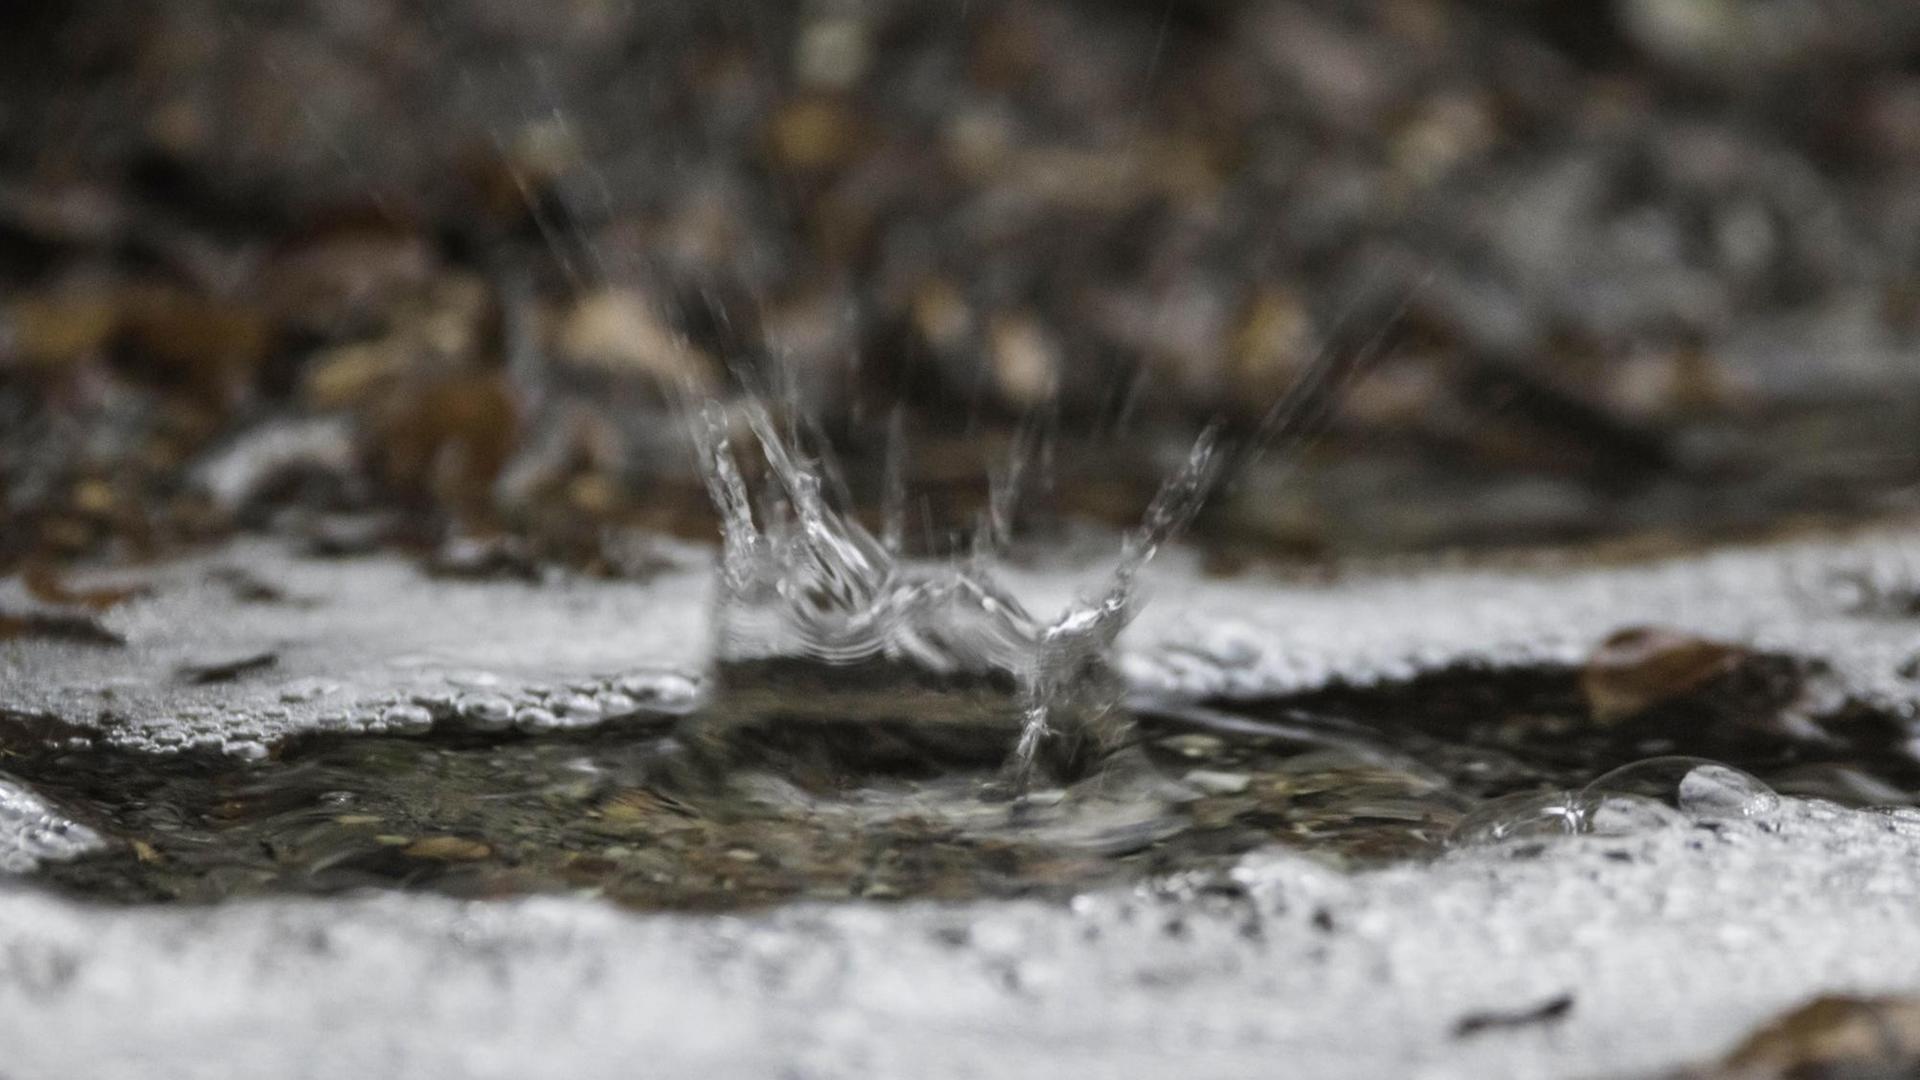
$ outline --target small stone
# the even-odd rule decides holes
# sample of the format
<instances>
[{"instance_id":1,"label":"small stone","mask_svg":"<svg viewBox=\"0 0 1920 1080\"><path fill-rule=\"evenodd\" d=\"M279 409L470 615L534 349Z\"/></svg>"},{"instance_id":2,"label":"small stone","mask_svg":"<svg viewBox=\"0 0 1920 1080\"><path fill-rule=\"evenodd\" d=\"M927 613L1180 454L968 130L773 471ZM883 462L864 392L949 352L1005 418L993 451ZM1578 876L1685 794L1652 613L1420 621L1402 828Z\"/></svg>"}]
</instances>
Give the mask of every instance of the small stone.
<instances>
[{"instance_id":1,"label":"small stone","mask_svg":"<svg viewBox=\"0 0 1920 1080\"><path fill-rule=\"evenodd\" d=\"M1581 688L1594 718L1605 724L1633 717L1653 706L1685 696L1738 666L1748 653L1738 647L1660 627L1632 627L1609 636L1591 655L1581 677Z\"/></svg>"},{"instance_id":2,"label":"small stone","mask_svg":"<svg viewBox=\"0 0 1920 1080\"><path fill-rule=\"evenodd\" d=\"M1183 778L1187 784L1209 795L1224 796L1241 794L1247 790L1251 782L1251 778L1245 774L1199 769L1188 771Z\"/></svg>"},{"instance_id":3,"label":"small stone","mask_svg":"<svg viewBox=\"0 0 1920 1080\"><path fill-rule=\"evenodd\" d=\"M1224 749L1225 743L1218 737L1202 734L1181 734L1160 739L1157 744L1166 749L1190 758L1202 758L1216 755Z\"/></svg>"},{"instance_id":4,"label":"small stone","mask_svg":"<svg viewBox=\"0 0 1920 1080\"><path fill-rule=\"evenodd\" d=\"M1912 998L1831 996L1818 998L1778 1016L1755 1031L1725 1059L1716 1075L1760 1077L1870 1075L1876 1076L1913 1075L1909 1070L1920 1060L1920 1001Z\"/></svg>"},{"instance_id":5,"label":"small stone","mask_svg":"<svg viewBox=\"0 0 1920 1080\"><path fill-rule=\"evenodd\" d=\"M407 845L402 853L410 857L452 862L481 860L492 856L491 848L484 843L460 837L443 835L424 837Z\"/></svg>"}]
</instances>

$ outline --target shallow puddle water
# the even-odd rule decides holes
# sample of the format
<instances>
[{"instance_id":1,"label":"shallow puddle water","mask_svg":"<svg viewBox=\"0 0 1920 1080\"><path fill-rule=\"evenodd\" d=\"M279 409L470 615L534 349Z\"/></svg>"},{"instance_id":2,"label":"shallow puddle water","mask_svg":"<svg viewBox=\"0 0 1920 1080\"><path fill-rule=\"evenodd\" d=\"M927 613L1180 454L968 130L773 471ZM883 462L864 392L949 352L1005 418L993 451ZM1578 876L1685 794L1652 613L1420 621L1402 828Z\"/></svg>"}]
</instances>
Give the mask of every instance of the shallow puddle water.
<instances>
[{"instance_id":1,"label":"shallow puddle water","mask_svg":"<svg viewBox=\"0 0 1920 1080\"><path fill-rule=\"evenodd\" d=\"M0 772L21 780L108 841L99 851L43 865L44 878L86 896L127 901L216 901L238 896L404 887L473 898L575 892L642 909L726 910L806 899L1048 896L1182 871L1225 867L1247 851L1279 844L1348 866L1436 855L1453 846L1694 825L1773 812L1783 791L1857 804L1912 804L1920 779L1908 722L1851 711L1826 690L1821 665L1644 628L1614 634L1586 668L1453 669L1393 685L1331 689L1263 703L1168 701L1129 697L1112 648L1140 604L1135 577L1193 518L1221 469L1211 434L1202 438L1121 544L1113 565L1056 616L1031 613L994 573L1019 485L1002 484L967 556L918 561L902 554L897 496L877 537L832 497L839 475L757 407L746 420L766 466L756 486L733 448L736 426L710 408L698 424L706 472L723 531L710 670L703 681L675 672L662 681L533 690L519 704L491 694L393 700L360 734L305 735L248 761L219 753L217 732L168 757L28 736L0 740Z\"/></svg>"},{"instance_id":2,"label":"shallow puddle water","mask_svg":"<svg viewBox=\"0 0 1920 1080\"><path fill-rule=\"evenodd\" d=\"M1920 777L1901 755L1767 736L1700 719L1701 703L1675 705L1627 725L1599 726L1588 718L1571 670L1456 672L1384 689L1332 690L1290 701L1231 706L1135 702L1131 741L1073 780L1013 780L1003 768L919 756L910 740L876 753L899 730L825 725L811 747L804 731L761 761L738 760L716 773L665 720L545 734L315 737L285 745L269 761L13 747L4 769L109 839L104 850L42 868L43 878L82 895L108 900L205 902L261 894L330 894L369 887L430 890L466 898L555 893L593 894L633 908L723 910L805 899L1045 896L1184 870L1223 867L1242 852L1277 843L1352 866L1436 855L1453 843L1685 824L1686 820L1764 813L1774 794L1742 769L1783 790L1853 802L1910 802Z\"/></svg>"}]
</instances>

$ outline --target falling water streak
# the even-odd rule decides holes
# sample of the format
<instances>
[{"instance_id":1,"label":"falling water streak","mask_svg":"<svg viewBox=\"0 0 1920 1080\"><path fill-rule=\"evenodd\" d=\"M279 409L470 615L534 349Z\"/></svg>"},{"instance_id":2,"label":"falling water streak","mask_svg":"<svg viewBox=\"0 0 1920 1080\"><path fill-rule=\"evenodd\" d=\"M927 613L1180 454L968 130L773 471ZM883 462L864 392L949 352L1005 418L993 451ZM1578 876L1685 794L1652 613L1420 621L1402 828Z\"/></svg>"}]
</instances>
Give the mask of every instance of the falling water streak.
<instances>
[{"instance_id":1,"label":"falling water streak","mask_svg":"<svg viewBox=\"0 0 1920 1080\"><path fill-rule=\"evenodd\" d=\"M762 554L762 538L755 526L747 486L731 448L724 411L717 402L708 402L701 410L693 429L696 444L703 462L702 472L711 498L721 518L723 549L722 567L723 587L728 594L736 594L745 589L751 574Z\"/></svg>"},{"instance_id":2,"label":"falling water streak","mask_svg":"<svg viewBox=\"0 0 1920 1080\"><path fill-rule=\"evenodd\" d=\"M1144 393L1148 377L1145 367L1136 367L1126 384L1124 392L1108 430L1108 438L1116 442L1128 434Z\"/></svg>"},{"instance_id":3,"label":"falling water streak","mask_svg":"<svg viewBox=\"0 0 1920 1080\"><path fill-rule=\"evenodd\" d=\"M888 415L884 453L882 505L882 545L889 554L898 557L904 549L905 518L907 500L905 418L904 408L896 403Z\"/></svg>"},{"instance_id":4,"label":"falling water streak","mask_svg":"<svg viewBox=\"0 0 1920 1080\"><path fill-rule=\"evenodd\" d=\"M1384 354L1388 340L1433 274L1429 272L1404 294L1392 312L1358 350L1342 353L1328 343L1311 366L1263 416L1255 434L1227 472L1236 480L1265 455L1276 452L1287 458L1286 472L1298 467L1301 456L1295 452L1319 439L1330 422L1333 413L1359 379ZM1342 311L1338 321L1344 323L1352 311Z\"/></svg>"},{"instance_id":5,"label":"falling water streak","mask_svg":"<svg viewBox=\"0 0 1920 1080\"><path fill-rule=\"evenodd\" d=\"M1212 492L1220 467L1218 449L1222 427L1215 422L1202 431L1179 469L1163 483L1146 509L1141 523L1124 541L1121 561L1114 573L1115 588L1130 587L1133 578L1164 546L1178 537L1191 525Z\"/></svg>"},{"instance_id":6,"label":"falling water streak","mask_svg":"<svg viewBox=\"0 0 1920 1080\"><path fill-rule=\"evenodd\" d=\"M1030 417L1018 426L1009 445L1003 467L989 472L989 490L986 506L975 528L971 557L977 566L984 567L994 558L1004 553L1011 541L1013 519L1023 492L1025 476L1034 456L1034 427Z\"/></svg>"},{"instance_id":7,"label":"falling water streak","mask_svg":"<svg viewBox=\"0 0 1920 1080\"><path fill-rule=\"evenodd\" d=\"M837 455L833 452L831 443L816 417L803 413L801 418L795 423L796 433L803 431L815 449L810 461L841 508L854 506L852 491Z\"/></svg>"},{"instance_id":8,"label":"falling water streak","mask_svg":"<svg viewBox=\"0 0 1920 1080\"><path fill-rule=\"evenodd\" d=\"M777 430L771 414L757 402L748 405L748 421L760 441L775 481L785 493L799 524L804 541L787 552L794 562L806 562L821 575L812 583L816 589L824 589L831 601L852 609L869 606L893 576L894 562L871 535L850 519L833 511L822 494L819 475L802 462Z\"/></svg>"}]
</instances>

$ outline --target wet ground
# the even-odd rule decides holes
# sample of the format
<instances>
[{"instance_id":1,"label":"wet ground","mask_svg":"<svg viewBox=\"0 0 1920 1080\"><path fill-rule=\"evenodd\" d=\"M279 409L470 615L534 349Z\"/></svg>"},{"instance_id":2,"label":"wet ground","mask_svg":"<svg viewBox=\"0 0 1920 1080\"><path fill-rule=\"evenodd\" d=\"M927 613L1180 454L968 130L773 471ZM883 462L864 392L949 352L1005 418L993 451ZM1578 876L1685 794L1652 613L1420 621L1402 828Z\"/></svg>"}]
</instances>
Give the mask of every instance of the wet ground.
<instances>
[{"instance_id":1,"label":"wet ground","mask_svg":"<svg viewBox=\"0 0 1920 1080\"><path fill-rule=\"evenodd\" d=\"M1089 888L1195 870L1224 871L1242 854L1279 844L1345 867L1435 857L1452 844L1579 830L1549 817L1556 797L1624 767L1647 774L1652 795L1671 806L1686 773L1711 761L1748 768L1784 790L1855 804L1911 804L1920 793L1920 766L1877 745L1814 744L1714 722L1715 710L1755 707L1723 683L1613 730L1594 730L1576 671L1447 672L1376 690L1323 692L1286 701L1141 708L1132 745L1079 782L1015 784L996 769L949 769L907 753L878 768L870 745L854 760L826 745L783 745L778 768L742 768L714 777L690 762L669 718L612 723L587 734L299 737L258 763L205 752L159 757L111 749L61 750L14 744L5 770L108 840L100 851L43 867L46 880L82 896L123 901L208 901L280 893L330 895L366 888L424 889L472 899L543 893L597 896L634 909L726 910L800 900L1066 897ZM887 735L864 729L847 737L868 744Z\"/></svg>"},{"instance_id":2,"label":"wet ground","mask_svg":"<svg viewBox=\"0 0 1920 1080\"><path fill-rule=\"evenodd\" d=\"M1466 850L1430 863L1342 873L1278 850L1247 858L1223 874L1186 873L1135 888L1094 889L1070 901L796 905L724 918L623 914L606 905L541 898L470 903L382 890L350 897L193 907L76 905L32 888L0 890L0 940L12 962L0 974L0 1023L20 1075L316 1076L377 1073L435 1077L628 1076L639 1057L663 1075L753 1076L784 1068L819 1077L891 1074L1045 1076L1064 1068L1122 1077L1261 1074L1281 1059L1300 1076L1520 1077L1601 1074L1648 1075L1716 1058L1767 1017L1819 993L1888 994L1914 990L1913 870L1920 848L1912 818L1790 802L1768 817Z\"/></svg>"},{"instance_id":3,"label":"wet ground","mask_svg":"<svg viewBox=\"0 0 1920 1080\"><path fill-rule=\"evenodd\" d=\"M579 1013L546 1021L554 1058L571 1075L621 1075L626 1065L595 1056L643 1037L670 1072L746 1062L705 1040L792 1030L785 1057L827 1077L889 1067L940 1074L932 1056L1014 1074L1048 1057L1026 1041L1045 1031L1120 1075L1159 1075L1174 1063L1135 1039L1173 1037L1190 1072L1225 1076L1282 1053L1308 1074L1538 1075L1543 1068L1645 1071L1710 1060L1768 1014L1817 992L1909 990L1886 943L1903 940L1912 814L1920 776L1913 754L1916 538L1892 523L1855 532L1651 557L1606 553L1209 575L1187 550L1145 575L1146 604L1114 660L1130 686L1125 737L1088 771L1017 779L987 759L930 760L885 749L934 745L884 678L832 699L879 727L796 732L778 751L736 743L724 769L699 755L711 713L796 684L778 667L704 669L712 552L665 545L647 581L444 577L405 556L318 557L285 540L253 540L183 560L73 576L74 588L139 587L103 612L15 596L18 608L88 635L27 635L4 644L5 855L33 884L0 900L15 907L16 1009L75 1037L141 1040L155 1060L186 1062L210 1039L228 1050L181 1075L381 1069L505 1076L531 1066L477 1017L577 998ZM243 994L340 996L358 1031L327 1051L239 1032L246 1011L222 990L167 1032L94 1014L141 979L189 976L183 964ZM1008 586L1045 611L1103 574L1112 541L1005 570ZM403 1033L358 1014L388 991L346 993L384 950L398 971L439 970L437 989L393 975L440 1011ZM507 980L500 999L470 983L489 949ZM1377 1046L1348 1038L1356 1022L1400 1032ZM975 988L934 1005L919 978ZM681 986L681 1001L662 1003L657 978ZM54 1008L67 985L87 1007Z\"/></svg>"},{"instance_id":4,"label":"wet ground","mask_svg":"<svg viewBox=\"0 0 1920 1080\"><path fill-rule=\"evenodd\" d=\"M1789 1073L1838 1045L1841 1067L1912 1072L1898 994L1912 993L1920 756L1920 366L1920 15L1876 0L998 2L407 4L80 1L0 11L0 871L0 1073L27 1076L633 1075L1039 1075L1531 1076L1706 1069L1765 1016L1828 993L1722 1063ZM787 435L838 466L761 499L774 463L746 463L758 509L784 513L821 481L909 575L851 576L779 527L754 606L730 605L683 400L712 401L715 431L741 438L766 400L796 405ZM1110 565L1157 488L1216 420L1229 476L1199 508L1194 544L1132 579ZM849 625L899 615L881 664ZM996 556L998 586L955 574Z\"/></svg>"},{"instance_id":5,"label":"wet ground","mask_svg":"<svg viewBox=\"0 0 1920 1080\"><path fill-rule=\"evenodd\" d=\"M1614 568L1466 568L1342 585L1195 579L1172 567L1151 586L1163 594L1181 580L1189 610L1151 609L1122 665L1140 684L1123 709L1126 736L1070 775L1008 773L1009 743L968 743L972 756L942 757L967 717L927 714L929 697L901 697L897 680L833 681L832 722L787 721L781 743L716 761L701 734L715 710L817 695L780 666L735 666L716 695L694 668L603 673L674 609L698 622L698 569L641 587L439 581L398 560L318 561L259 544L155 572L154 595L103 622L133 641L13 646L4 770L104 839L91 853L43 867L46 880L78 895L125 902L400 888L476 898L537 894L596 895L638 910L729 910L802 900L1067 897L1092 887L1230 867L1241 855L1278 845L1346 868L1434 858L1462 842L1593 830L1591 797L1616 789L1676 810L1688 772L1710 760L1751 774L1773 790L1854 805L1904 805L1920 794L1920 765L1912 755L1906 535L1896 530L1839 542L1801 542ZM1217 620L1212 643L1185 634L1197 613L1236 602L1242 589L1268 589L1268 607L1313 614L1321 653L1289 650L1289 666L1264 670L1246 624ZM1484 627L1458 606L1469 595L1497 611L1549 593L1563 599L1553 624L1617 628L1553 645L1511 620ZM1010 689L936 695L949 710L980 709L985 731ZM271 578L307 602L263 601L229 587L238 571ZM1407 606L1408 620L1379 625L1366 582ZM1778 652L1769 620L1779 620L1814 651ZM568 619L621 637L545 636ZM397 604L440 627L388 619ZM266 652L238 649L229 634L273 644ZM356 597L371 589L391 606L372 610ZM481 609L515 612L512 621L474 618ZM1634 782L1590 784L1625 767ZM1703 587L1691 609L1674 584ZM392 655L381 634L413 650Z\"/></svg>"}]
</instances>

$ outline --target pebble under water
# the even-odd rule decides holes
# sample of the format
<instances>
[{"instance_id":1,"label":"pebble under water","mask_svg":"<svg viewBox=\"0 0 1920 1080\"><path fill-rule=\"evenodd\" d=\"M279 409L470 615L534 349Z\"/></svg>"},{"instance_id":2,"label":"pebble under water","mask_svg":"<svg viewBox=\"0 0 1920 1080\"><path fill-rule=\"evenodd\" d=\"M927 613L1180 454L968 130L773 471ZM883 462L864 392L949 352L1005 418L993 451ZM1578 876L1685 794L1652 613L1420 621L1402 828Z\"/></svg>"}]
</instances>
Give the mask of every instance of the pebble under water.
<instances>
[{"instance_id":1,"label":"pebble under water","mask_svg":"<svg viewBox=\"0 0 1920 1080\"><path fill-rule=\"evenodd\" d=\"M6 769L102 841L91 850L41 863L45 880L89 897L122 901L212 901L266 893L331 894L362 888L424 889L472 899L551 892L598 896L638 909L728 910L797 900L1062 896L1089 887L1229 864L1240 854L1275 843L1349 866L1442 855L1450 846L1703 826L1731 817L1766 818L1781 797L1742 765L1796 792L1858 803L1863 790L1911 803L1914 777L1871 770L1868 760L1808 762L1805 749L1784 743L1730 744L1707 735L1681 750L1714 750L1716 759L1671 752L1657 717L1636 730L1597 729L1585 718L1573 670L1457 671L1395 687L1236 706L1134 702L1133 741L1079 779L1010 785L1002 768L848 755L830 738L770 762L734 762L723 776L705 768L668 716L640 716L576 730L443 730L417 735L317 735L289 742L264 762L194 752L160 758L104 747L15 750Z\"/></svg>"}]
</instances>

